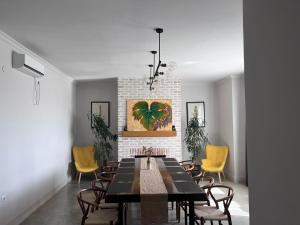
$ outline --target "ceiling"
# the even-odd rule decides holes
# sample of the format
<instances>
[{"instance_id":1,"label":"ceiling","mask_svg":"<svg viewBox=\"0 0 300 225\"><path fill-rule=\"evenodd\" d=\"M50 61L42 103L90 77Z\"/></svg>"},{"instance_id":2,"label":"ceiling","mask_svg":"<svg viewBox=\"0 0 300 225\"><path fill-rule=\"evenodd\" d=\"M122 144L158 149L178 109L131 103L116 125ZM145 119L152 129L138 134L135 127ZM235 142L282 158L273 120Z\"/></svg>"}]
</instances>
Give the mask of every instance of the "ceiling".
<instances>
[{"instance_id":1,"label":"ceiling","mask_svg":"<svg viewBox=\"0 0 300 225\"><path fill-rule=\"evenodd\" d=\"M214 81L226 76L243 72L243 33L242 0L117 0L0 0L0 29L69 75L77 79L94 79L114 77L136 77L145 78L148 74L147 64L152 63L152 57L149 51L158 49L158 37L153 28L158 27L165 28L162 36L161 59L169 65L167 72L169 76L190 80Z\"/></svg>"}]
</instances>

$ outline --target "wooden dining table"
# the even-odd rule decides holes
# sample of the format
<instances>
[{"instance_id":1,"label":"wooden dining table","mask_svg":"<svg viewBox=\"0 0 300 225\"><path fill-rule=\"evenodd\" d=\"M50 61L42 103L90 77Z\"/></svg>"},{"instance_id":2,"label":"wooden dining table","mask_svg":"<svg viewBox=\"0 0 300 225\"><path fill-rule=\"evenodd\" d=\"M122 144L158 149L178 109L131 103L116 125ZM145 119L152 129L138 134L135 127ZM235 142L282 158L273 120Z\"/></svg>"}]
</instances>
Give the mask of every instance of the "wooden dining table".
<instances>
[{"instance_id":1,"label":"wooden dining table","mask_svg":"<svg viewBox=\"0 0 300 225\"><path fill-rule=\"evenodd\" d=\"M207 196L203 189L192 180L191 176L186 173L175 158L155 158L157 166L160 172L162 179L167 191L167 196L168 202L175 202L184 201L188 202L189 208L189 225L195 224L194 201L207 201ZM114 177L108 189L105 199L107 203L119 203L119 224L124 225L124 203L141 202L140 180L141 162L142 158L123 158L121 161Z\"/></svg>"}]
</instances>

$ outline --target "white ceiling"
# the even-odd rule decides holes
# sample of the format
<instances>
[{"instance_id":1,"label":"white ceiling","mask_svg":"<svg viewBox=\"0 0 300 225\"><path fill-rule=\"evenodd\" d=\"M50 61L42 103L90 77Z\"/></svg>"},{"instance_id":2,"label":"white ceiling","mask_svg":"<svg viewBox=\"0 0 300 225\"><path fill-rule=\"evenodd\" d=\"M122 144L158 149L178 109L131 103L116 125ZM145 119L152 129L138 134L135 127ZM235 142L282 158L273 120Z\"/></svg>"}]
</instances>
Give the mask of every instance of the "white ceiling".
<instances>
[{"instance_id":1,"label":"white ceiling","mask_svg":"<svg viewBox=\"0 0 300 225\"><path fill-rule=\"evenodd\" d=\"M148 75L148 69L146 65L152 62L152 56L148 51L158 49L158 37L152 28L159 27L165 28L162 37L162 60L175 68L169 68L170 76L175 76L181 79L211 81L219 79L229 75L243 72L243 37L242 14L242 0L0 0L0 29L71 76L77 79L93 79L113 77L138 77L143 78Z\"/></svg>"}]
</instances>

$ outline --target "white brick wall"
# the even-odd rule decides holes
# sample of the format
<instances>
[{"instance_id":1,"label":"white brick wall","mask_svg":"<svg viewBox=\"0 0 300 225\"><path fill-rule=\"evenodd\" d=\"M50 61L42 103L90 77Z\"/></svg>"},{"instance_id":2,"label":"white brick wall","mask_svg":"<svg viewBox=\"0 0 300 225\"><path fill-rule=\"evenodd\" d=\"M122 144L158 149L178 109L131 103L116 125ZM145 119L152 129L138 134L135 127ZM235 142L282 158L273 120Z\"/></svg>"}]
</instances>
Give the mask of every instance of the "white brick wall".
<instances>
[{"instance_id":1,"label":"white brick wall","mask_svg":"<svg viewBox=\"0 0 300 225\"><path fill-rule=\"evenodd\" d=\"M128 99L172 99L172 124L176 126L177 133L177 137L127 137L127 138L119 136L118 143L118 159L130 156L130 148L136 148L144 146L148 147L167 148L169 149L169 156L174 157L181 161L182 157L181 136L181 109L182 105L181 100L181 81L172 79L160 79L155 85L155 90L150 92L145 80L143 79L124 79L120 78L118 81L118 128L119 134L127 123L127 108L126 103Z\"/></svg>"}]
</instances>

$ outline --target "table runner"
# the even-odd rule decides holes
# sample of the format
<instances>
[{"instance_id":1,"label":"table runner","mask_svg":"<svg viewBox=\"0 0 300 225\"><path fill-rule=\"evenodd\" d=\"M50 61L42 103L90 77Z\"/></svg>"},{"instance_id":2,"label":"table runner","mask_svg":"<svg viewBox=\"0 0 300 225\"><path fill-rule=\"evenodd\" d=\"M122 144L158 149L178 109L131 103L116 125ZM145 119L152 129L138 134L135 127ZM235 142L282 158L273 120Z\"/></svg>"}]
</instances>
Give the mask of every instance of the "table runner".
<instances>
[{"instance_id":1,"label":"table runner","mask_svg":"<svg viewBox=\"0 0 300 225\"><path fill-rule=\"evenodd\" d=\"M141 205L141 221L142 225L157 224L168 223L168 192L166 188L158 166L155 158L150 158L150 164L147 163L147 158L141 158L140 179L140 183Z\"/></svg>"}]
</instances>

